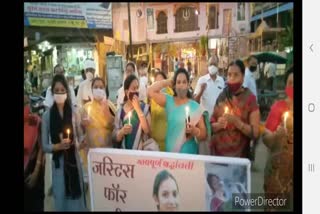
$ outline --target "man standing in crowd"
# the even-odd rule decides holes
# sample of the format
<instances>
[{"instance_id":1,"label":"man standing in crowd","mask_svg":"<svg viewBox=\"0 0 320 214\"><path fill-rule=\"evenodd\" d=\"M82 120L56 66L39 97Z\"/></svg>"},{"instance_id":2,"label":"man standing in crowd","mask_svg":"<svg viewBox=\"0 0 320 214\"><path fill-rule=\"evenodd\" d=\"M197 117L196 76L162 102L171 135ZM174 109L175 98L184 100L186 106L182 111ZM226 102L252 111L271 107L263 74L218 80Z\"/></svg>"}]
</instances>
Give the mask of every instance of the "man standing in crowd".
<instances>
[{"instance_id":1,"label":"man standing in crowd","mask_svg":"<svg viewBox=\"0 0 320 214\"><path fill-rule=\"evenodd\" d=\"M246 68L245 73L244 81L243 86L251 90L251 91L256 97L257 99L257 93L256 80L255 80L253 72L255 72L257 69L258 61L256 57L252 55L248 58L248 66L250 66Z\"/></svg>"},{"instance_id":2,"label":"man standing in crowd","mask_svg":"<svg viewBox=\"0 0 320 214\"><path fill-rule=\"evenodd\" d=\"M92 80L94 77L96 66L95 62L91 59L87 59L84 63L84 69L85 71L86 79L80 83L77 95L77 103L78 107L81 107L86 103L93 100L93 96L91 87L92 81Z\"/></svg>"}]
</instances>

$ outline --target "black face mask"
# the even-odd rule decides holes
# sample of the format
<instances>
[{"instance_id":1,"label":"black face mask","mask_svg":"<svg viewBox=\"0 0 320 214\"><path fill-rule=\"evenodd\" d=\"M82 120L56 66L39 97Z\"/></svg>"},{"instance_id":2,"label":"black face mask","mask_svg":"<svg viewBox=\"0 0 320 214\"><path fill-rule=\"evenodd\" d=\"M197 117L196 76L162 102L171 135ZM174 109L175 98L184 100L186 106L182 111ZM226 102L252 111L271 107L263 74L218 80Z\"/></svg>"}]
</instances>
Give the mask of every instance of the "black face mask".
<instances>
[{"instance_id":1,"label":"black face mask","mask_svg":"<svg viewBox=\"0 0 320 214\"><path fill-rule=\"evenodd\" d=\"M257 68L257 66L250 66L249 68L251 72L255 72Z\"/></svg>"},{"instance_id":2,"label":"black face mask","mask_svg":"<svg viewBox=\"0 0 320 214\"><path fill-rule=\"evenodd\" d=\"M129 100L131 100L131 102L135 94L138 98L139 96L139 92L129 92Z\"/></svg>"}]
</instances>

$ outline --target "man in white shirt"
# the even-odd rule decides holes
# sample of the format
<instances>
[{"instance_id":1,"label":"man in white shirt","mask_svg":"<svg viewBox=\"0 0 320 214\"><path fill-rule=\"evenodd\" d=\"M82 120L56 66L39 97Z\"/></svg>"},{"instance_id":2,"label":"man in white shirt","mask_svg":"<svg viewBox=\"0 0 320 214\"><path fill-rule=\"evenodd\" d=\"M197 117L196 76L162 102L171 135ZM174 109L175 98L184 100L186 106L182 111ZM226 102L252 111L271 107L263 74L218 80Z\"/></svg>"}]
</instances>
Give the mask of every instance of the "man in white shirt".
<instances>
[{"instance_id":1,"label":"man in white shirt","mask_svg":"<svg viewBox=\"0 0 320 214\"><path fill-rule=\"evenodd\" d=\"M123 82L125 81L126 77L132 74L137 76L139 80L139 76L135 65L133 62L128 62L125 70ZM146 102L147 100L147 87L139 81L140 82L139 87L139 100L142 101ZM124 99L125 95L124 90L124 86L123 86L118 90L117 95L117 107L118 109L120 105L123 104Z\"/></svg>"},{"instance_id":2,"label":"man in white shirt","mask_svg":"<svg viewBox=\"0 0 320 214\"><path fill-rule=\"evenodd\" d=\"M208 111L209 115L209 121L213 113L214 107L216 100L223 89L225 84L223 79L221 76L217 75L218 71L218 57L216 56L212 56L208 61L208 73L198 79L194 94L194 100L196 100L204 109ZM210 155L209 142L210 144L210 138L205 141L199 143L199 154L206 155Z\"/></svg>"},{"instance_id":3,"label":"man in white shirt","mask_svg":"<svg viewBox=\"0 0 320 214\"><path fill-rule=\"evenodd\" d=\"M255 72L257 68L258 62L257 58L253 55L248 58L248 63L249 67L247 67L245 71L245 75L244 80L243 87L250 89L252 93L256 96L256 100L257 98L257 92L256 81L253 72Z\"/></svg>"},{"instance_id":4,"label":"man in white shirt","mask_svg":"<svg viewBox=\"0 0 320 214\"><path fill-rule=\"evenodd\" d=\"M208 68L209 73L199 78L195 89L194 95L194 99L204 107L209 113L209 117L211 118L216 101L223 89L225 84L223 78L218 75L217 76L218 68L214 65L210 65Z\"/></svg>"},{"instance_id":5,"label":"man in white shirt","mask_svg":"<svg viewBox=\"0 0 320 214\"><path fill-rule=\"evenodd\" d=\"M80 109L85 103L93 100L92 87L92 80L94 77L96 66L95 62L91 59L87 59L84 63L84 68L86 76L86 80L82 81L79 85L79 87L77 95L77 104Z\"/></svg>"},{"instance_id":6,"label":"man in white shirt","mask_svg":"<svg viewBox=\"0 0 320 214\"><path fill-rule=\"evenodd\" d=\"M54 101L53 95L51 90L51 86L49 86L46 92L46 96L44 101L44 105L48 108L49 108L53 105ZM54 67L54 75L60 74L61 75L65 75L65 71L63 66L59 64ZM69 87L70 94L72 105L75 106L76 104L76 99L74 90L70 85Z\"/></svg>"}]
</instances>

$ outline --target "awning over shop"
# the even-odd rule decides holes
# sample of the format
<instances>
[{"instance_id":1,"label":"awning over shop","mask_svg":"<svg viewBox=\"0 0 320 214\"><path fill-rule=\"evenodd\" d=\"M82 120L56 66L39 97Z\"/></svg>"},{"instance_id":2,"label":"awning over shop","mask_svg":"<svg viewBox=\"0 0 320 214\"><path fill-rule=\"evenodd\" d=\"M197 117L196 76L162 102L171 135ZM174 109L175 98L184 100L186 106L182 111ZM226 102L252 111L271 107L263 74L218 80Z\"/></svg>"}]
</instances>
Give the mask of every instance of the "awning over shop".
<instances>
[{"instance_id":1,"label":"awning over shop","mask_svg":"<svg viewBox=\"0 0 320 214\"><path fill-rule=\"evenodd\" d=\"M284 4L278 7L278 9L276 8L270 10L257 15L252 17L250 20L250 22L258 20L262 18L265 18L273 15L278 13L282 13L281 12L293 9L293 2L285 4Z\"/></svg>"},{"instance_id":2,"label":"awning over shop","mask_svg":"<svg viewBox=\"0 0 320 214\"><path fill-rule=\"evenodd\" d=\"M269 34L271 37L277 33L278 32L280 32L286 29L282 28L270 28L264 20L263 20L255 32L250 35L249 38L252 39L258 38L262 36L262 34L264 38L268 37Z\"/></svg>"}]
</instances>

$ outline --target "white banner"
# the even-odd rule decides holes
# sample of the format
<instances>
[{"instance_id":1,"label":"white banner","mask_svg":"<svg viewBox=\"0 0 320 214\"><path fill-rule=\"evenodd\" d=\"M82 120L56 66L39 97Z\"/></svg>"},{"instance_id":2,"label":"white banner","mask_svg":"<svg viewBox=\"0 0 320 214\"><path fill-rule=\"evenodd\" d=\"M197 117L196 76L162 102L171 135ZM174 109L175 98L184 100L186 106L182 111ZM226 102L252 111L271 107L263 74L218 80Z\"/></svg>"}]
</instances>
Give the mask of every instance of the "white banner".
<instances>
[{"instance_id":1,"label":"white banner","mask_svg":"<svg viewBox=\"0 0 320 214\"><path fill-rule=\"evenodd\" d=\"M90 149L88 156L89 165L88 169L92 211L231 211L236 210L232 203L232 193L243 194L251 192L250 182L250 162L248 159L219 157L171 153L131 150L113 149Z\"/></svg>"}]
</instances>

